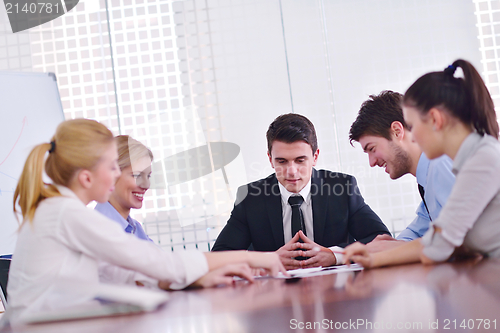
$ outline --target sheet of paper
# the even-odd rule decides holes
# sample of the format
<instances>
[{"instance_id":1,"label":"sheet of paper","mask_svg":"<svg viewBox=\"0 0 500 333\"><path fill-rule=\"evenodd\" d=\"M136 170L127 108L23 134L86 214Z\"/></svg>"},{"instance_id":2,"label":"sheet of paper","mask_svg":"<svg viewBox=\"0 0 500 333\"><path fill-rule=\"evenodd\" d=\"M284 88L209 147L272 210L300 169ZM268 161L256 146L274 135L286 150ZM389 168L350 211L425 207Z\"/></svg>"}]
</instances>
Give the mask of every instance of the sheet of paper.
<instances>
[{"instance_id":1,"label":"sheet of paper","mask_svg":"<svg viewBox=\"0 0 500 333\"><path fill-rule=\"evenodd\" d=\"M25 323L35 323L57 321L97 317L152 311L156 309L162 304L168 301L169 295L167 292L125 285L95 284L77 284L72 281L61 281L57 287L57 292L63 293L70 299L83 298L81 299L97 300L79 305L64 306L64 299L61 299L61 306L54 309L23 314L21 320Z\"/></svg>"},{"instance_id":2,"label":"sheet of paper","mask_svg":"<svg viewBox=\"0 0 500 333\"><path fill-rule=\"evenodd\" d=\"M277 277L263 276L257 276L253 278L258 279L265 279L274 278L281 279L302 278L325 275L336 274L340 273L356 271L360 271L364 269L363 267L357 264L351 264L350 266L344 265L333 266L325 267L319 267L300 269L286 271L290 274L290 278L281 273L279 273ZM239 280L242 278L234 278Z\"/></svg>"}]
</instances>

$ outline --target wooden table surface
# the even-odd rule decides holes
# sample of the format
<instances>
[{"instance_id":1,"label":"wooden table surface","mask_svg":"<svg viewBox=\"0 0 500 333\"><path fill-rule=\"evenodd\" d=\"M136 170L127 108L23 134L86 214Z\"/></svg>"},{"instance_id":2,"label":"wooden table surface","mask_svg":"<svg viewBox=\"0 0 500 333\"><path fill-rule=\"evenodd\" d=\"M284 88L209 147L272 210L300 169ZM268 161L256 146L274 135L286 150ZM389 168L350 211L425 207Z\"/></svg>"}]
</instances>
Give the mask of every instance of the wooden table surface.
<instances>
[{"instance_id":1,"label":"wooden table surface","mask_svg":"<svg viewBox=\"0 0 500 333\"><path fill-rule=\"evenodd\" d=\"M16 328L6 328L1 332L50 332L81 333L118 332L122 333L155 332L291 332L336 331L355 332L378 331L419 332L442 331L450 332L491 331L500 331L500 260L489 259L476 262L471 261L428 266L417 264L305 278L291 283L275 279L260 280L252 284L240 282L231 287L173 292L170 301L160 309L152 313L34 325Z\"/></svg>"}]
</instances>

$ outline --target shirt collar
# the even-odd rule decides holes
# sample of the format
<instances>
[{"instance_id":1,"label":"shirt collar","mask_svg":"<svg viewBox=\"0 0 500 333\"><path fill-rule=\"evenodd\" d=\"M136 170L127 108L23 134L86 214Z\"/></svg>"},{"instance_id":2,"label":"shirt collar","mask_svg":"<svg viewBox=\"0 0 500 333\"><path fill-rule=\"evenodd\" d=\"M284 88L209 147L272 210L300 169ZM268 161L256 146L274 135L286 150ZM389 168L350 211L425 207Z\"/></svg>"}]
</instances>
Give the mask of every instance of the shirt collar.
<instances>
[{"instance_id":1,"label":"shirt collar","mask_svg":"<svg viewBox=\"0 0 500 333\"><path fill-rule=\"evenodd\" d=\"M455 175L459 172L463 165L474 151L483 137L476 132L472 132L474 133L469 134L466 138L462 143L457 153L453 162L452 171Z\"/></svg>"},{"instance_id":2,"label":"shirt collar","mask_svg":"<svg viewBox=\"0 0 500 333\"><path fill-rule=\"evenodd\" d=\"M294 193L289 191L278 181L282 201L285 205L288 204L288 200L290 196L299 194L303 198L306 205L310 205L311 201L311 197L310 193L311 187L311 178L306 185L304 187L299 193Z\"/></svg>"},{"instance_id":3,"label":"shirt collar","mask_svg":"<svg viewBox=\"0 0 500 333\"><path fill-rule=\"evenodd\" d=\"M124 229L130 224L134 225L127 220L131 220L129 216L126 221L119 213L109 202L104 202L106 203L98 203L94 209L98 211L114 221L118 222L123 229Z\"/></svg>"},{"instance_id":4,"label":"shirt collar","mask_svg":"<svg viewBox=\"0 0 500 333\"><path fill-rule=\"evenodd\" d=\"M417 183L423 187L425 188L426 187L427 175L430 161L423 152L419 159L416 171L416 175Z\"/></svg>"}]
</instances>

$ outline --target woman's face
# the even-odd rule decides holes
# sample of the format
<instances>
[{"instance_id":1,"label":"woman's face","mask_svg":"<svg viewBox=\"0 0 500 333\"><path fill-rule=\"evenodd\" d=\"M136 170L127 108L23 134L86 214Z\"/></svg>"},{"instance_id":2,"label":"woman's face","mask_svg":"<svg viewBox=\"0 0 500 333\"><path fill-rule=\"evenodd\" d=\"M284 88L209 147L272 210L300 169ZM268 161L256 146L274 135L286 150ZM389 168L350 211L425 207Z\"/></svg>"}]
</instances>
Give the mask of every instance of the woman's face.
<instances>
[{"instance_id":1,"label":"woman's face","mask_svg":"<svg viewBox=\"0 0 500 333\"><path fill-rule=\"evenodd\" d=\"M129 209L133 208L137 209L141 208L145 193L150 188L151 164L151 159L146 156L133 161L132 165L123 169L121 175L118 179L115 185L115 189L112 194L113 201L125 209Z\"/></svg>"},{"instance_id":2,"label":"woman's face","mask_svg":"<svg viewBox=\"0 0 500 333\"><path fill-rule=\"evenodd\" d=\"M440 143L441 141L437 134L438 131L434 128L432 122L428 118L422 117L421 113L414 107L403 106L403 112L405 121L411 132L413 141L417 143L429 159L434 159L444 154L443 150Z\"/></svg>"}]
</instances>

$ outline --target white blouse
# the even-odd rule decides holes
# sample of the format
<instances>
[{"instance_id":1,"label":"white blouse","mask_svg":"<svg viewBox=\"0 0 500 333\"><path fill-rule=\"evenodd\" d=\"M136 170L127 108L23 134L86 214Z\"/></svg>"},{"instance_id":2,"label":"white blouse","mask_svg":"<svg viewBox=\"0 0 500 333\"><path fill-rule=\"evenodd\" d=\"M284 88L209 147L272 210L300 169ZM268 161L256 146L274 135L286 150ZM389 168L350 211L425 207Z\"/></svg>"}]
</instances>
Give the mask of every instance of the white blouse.
<instances>
[{"instance_id":1,"label":"white blouse","mask_svg":"<svg viewBox=\"0 0 500 333\"><path fill-rule=\"evenodd\" d=\"M464 141L460 147L454 160L452 170L456 177L456 181L447 202L433 225L443 229L440 233L434 231L434 227L430 228L421 240L424 247L423 252L426 256L435 261L443 261L449 259L456 247L463 245L471 249L492 257L500 257L500 141L489 135L482 136L476 133L471 133Z\"/></svg>"},{"instance_id":2,"label":"white blouse","mask_svg":"<svg viewBox=\"0 0 500 333\"><path fill-rule=\"evenodd\" d=\"M32 223L26 222L20 230L10 269L8 286L9 306L19 316L24 311L44 310L65 306L57 302L57 281L74 281L76 289L79 283L99 283L98 264L100 260L141 273L154 279L171 281L179 289L192 283L208 272L208 265L204 254L198 251L170 252L163 251L151 242L140 239L123 231L119 225L97 212L86 207L69 188L57 186L63 196L49 198L42 201L37 209Z\"/></svg>"}]
</instances>

